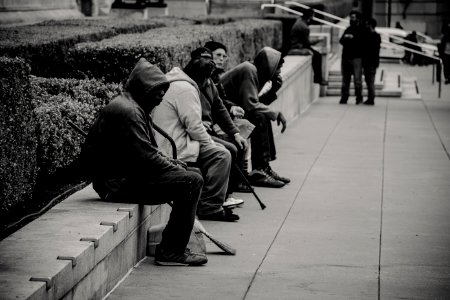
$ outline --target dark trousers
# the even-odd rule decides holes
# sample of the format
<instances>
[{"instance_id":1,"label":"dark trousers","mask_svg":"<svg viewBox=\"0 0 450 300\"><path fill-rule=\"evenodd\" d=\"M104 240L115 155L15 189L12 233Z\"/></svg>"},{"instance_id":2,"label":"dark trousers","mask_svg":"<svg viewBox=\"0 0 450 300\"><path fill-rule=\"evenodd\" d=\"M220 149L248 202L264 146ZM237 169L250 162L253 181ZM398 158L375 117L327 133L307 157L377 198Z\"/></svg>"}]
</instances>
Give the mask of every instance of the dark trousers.
<instances>
[{"instance_id":1,"label":"dark trousers","mask_svg":"<svg viewBox=\"0 0 450 300\"><path fill-rule=\"evenodd\" d=\"M314 82L316 83L320 83L323 81L322 70L322 55L316 50L312 48L309 49L313 52L312 57L312 65L314 76Z\"/></svg>"},{"instance_id":2,"label":"dark trousers","mask_svg":"<svg viewBox=\"0 0 450 300\"><path fill-rule=\"evenodd\" d=\"M376 68L374 67L369 66L365 66L363 70L368 92L368 101L374 101L375 97L375 84Z\"/></svg>"},{"instance_id":3,"label":"dark trousers","mask_svg":"<svg viewBox=\"0 0 450 300\"><path fill-rule=\"evenodd\" d=\"M251 149L252 169L262 169L268 166L269 162L276 159L276 151L271 121L267 116L262 113L258 112L246 112L247 119L255 126L251 136Z\"/></svg>"},{"instance_id":4,"label":"dark trousers","mask_svg":"<svg viewBox=\"0 0 450 300\"><path fill-rule=\"evenodd\" d=\"M362 58L358 58L348 59L342 58L341 64L342 80L341 95L341 99L348 100L350 92L350 85L352 74L354 78L355 94L357 101L362 101Z\"/></svg>"},{"instance_id":5,"label":"dark trousers","mask_svg":"<svg viewBox=\"0 0 450 300\"><path fill-rule=\"evenodd\" d=\"M441 58L442 58L443 65L443 69L444 77L445 79L450 80L450 55L443 54Z\"/></svg>"},{"instance_id":6,"label":"dark trousers","mask_svg":"<svg viewBox=\"0 0 450 300\"><path fill-rule=\"evenodd\" d=\"M155 205L172 202L172 209L169 220L162 234L161 248L168 252L183 253L188 243L194 222L198 203L202 189L203 183L203 179L197 170L192 170L188 169L187 171L173 171L162 174L156 177L147 177L143 174L136 178L126 181L118 192L112 195L111 194L106 197L106 201L141 204L146 205ZM97 185L94 181L94 189Z\"/></svg>"}]
</instances>

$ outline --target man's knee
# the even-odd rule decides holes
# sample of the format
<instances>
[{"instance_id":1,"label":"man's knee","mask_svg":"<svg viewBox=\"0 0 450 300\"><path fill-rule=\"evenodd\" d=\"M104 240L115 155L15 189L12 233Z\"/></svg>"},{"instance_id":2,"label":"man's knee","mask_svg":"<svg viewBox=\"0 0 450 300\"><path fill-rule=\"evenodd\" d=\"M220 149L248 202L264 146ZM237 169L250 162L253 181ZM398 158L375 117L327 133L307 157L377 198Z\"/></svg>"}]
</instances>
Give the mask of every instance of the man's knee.
<instances>
[{"instance_id":1,"label":"man's knee","mask_svg":"<svg viewBox=\"0 0 450 300\"><path fill-rule=\"evenodd\" d=\"M188 181L191 189L201 189L204 183L202 175L198 172L191 170L188 169L186 172L186 176L190 179Z\"/></svg>"}]
</instances>

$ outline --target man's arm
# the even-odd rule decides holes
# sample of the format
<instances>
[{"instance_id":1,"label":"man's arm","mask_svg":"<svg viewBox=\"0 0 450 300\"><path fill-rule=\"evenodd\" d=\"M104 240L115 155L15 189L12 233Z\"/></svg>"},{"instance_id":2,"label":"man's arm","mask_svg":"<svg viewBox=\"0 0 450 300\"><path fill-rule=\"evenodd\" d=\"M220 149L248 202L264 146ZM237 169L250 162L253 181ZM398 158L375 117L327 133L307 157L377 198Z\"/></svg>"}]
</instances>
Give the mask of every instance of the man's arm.
<instances>
[{"instance_id":1,"label":"man's arm","mask_svg":"<svg viewBox=\"0 0 450 300\"><path fill-rule=\"evenodd\" d=\"M151 143L151 139L149 129L150 127L145 123L145 119L138 116L138 119L128 119L125 123L122 129L131 148L132 161L136 162L136 168L148 171L148 172L163 173L170 171L177 171L182 170L182 168L172 163L168 158L161 154L157 147Z\"/></svg>"},{"instance_id":2,"label":"man's arm","mask_svg":"<svg viewBox=\"0 0 450 300\"><path fill-rule=\"evenodd\" d=\"M258 92L257 88L258 84L256 77L256 74L252 74L248 71L242 78L241 84L239 87L239 91L238 95L243 101L244 110L249 111L258 111L262 113L267 115L271 120L276 120L278 116L278 112L274 111L264 104L259 101Z\"/></svg>"}]
</instances>

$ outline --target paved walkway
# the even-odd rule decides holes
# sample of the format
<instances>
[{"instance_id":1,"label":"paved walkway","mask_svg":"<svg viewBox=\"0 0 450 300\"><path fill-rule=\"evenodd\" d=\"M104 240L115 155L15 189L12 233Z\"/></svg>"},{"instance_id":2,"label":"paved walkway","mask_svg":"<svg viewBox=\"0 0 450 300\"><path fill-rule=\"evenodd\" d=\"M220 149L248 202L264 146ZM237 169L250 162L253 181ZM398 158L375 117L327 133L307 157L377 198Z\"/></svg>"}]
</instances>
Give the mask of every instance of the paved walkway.
<instances>
[{"instance_id":1,"label":"paved walkway","mask_svg":"<svg viewBox=\"0 0 450 300\"><path fill-rule=\"evenodd\" d=\"M450 85L443 86L442 98L437 100L437 85L431 86L431 67L414 67L393 65L409 75L417 76L422 100L378 98L374 107L355 106L351 100L349 105L339 105L337 97L321 98L304 114L289 126L285 134L277 137L278 158L273 164L274 169L291 178L292 183L281 189L258 188L257 192L268 208L262 210L250 194L240 194L246 201L244 207L237 209L241 219L238 223L203 222L206 228L217 237L237 248L237 256L224 256L213 244L207 243L209 263L202 267L158 267L153 264L153 258L144 258L107 299L446 299L450 298Z\"/></svg>"}]
</instances>

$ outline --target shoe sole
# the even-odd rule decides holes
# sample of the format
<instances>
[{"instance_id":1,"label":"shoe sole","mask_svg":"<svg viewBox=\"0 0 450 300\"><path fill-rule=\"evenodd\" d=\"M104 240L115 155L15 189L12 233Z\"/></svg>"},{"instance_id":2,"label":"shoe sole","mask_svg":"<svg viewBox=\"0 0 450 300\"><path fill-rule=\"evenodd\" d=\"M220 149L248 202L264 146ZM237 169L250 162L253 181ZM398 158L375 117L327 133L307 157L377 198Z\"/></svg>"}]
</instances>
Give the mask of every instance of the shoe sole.
<instances>
[{"instance_id":1,"label":"shoe sole","mask_svg":"<svg viewBox=\"0 0 450 300\"><path fill-rule=\"evenodd\" d=\"M171 262L167 262L159 261L155 260L155 264L161 266L189 266L189 264L183 263Z\"/></svg>"}]
</instances>

